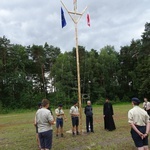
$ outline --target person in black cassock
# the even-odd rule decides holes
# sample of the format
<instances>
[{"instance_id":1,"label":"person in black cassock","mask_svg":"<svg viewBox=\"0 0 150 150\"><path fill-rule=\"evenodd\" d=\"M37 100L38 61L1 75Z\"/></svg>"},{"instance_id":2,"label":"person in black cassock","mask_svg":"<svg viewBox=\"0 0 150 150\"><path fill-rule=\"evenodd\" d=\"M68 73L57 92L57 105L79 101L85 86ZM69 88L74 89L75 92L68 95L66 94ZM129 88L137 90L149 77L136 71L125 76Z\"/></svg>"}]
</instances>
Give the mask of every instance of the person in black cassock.
<instances>
[{"instance_id":1,"label":"person in black cassock","mask_svg":"<svg viewBox=\"0 0 150 150\"><path fill-rule=\"evenodd\" d=\"M106 98L106 101L103 106L103 110L104 122L104 126L105 130L111 131L116 129L113 117L114 114L112 104L110 103L108 98Z\"/></svg>"},{"instance_id":2,"label":"person in black cassock","mask_svg":"<svg viewBox=\"0 0 150 150\"><path fill-rule=\"evenodd\" d=\"M89 128L90 128L90 131L94 133L93 126L93 112L91 104L91 101L87 101L87 106L85 106L84 112L86 116L86 126L87 134L89 132ZM89 127L89 126L90 126L91 127Z\"/></svg>"}]
</instances>

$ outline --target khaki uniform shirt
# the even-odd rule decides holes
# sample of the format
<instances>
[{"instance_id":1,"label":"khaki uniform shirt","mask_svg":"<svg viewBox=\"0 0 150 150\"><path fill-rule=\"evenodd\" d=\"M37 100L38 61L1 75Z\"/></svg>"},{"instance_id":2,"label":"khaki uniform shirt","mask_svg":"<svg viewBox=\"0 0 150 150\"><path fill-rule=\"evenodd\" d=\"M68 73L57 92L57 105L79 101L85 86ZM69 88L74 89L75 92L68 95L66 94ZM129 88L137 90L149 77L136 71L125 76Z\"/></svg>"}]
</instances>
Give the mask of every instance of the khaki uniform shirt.
<instances>
[{"instance_id":1,"label":"khaki uniform shirt","mask_svg":"<svg viewBox=\"0 0 150 150\"><path fill-rule=\"evenodd\" d=\"M62 109L57 108L56 110L55 108L55 114L58 115L60 115L55 117L59 118L63 118L64 112Z\"/></svg>"},{"instance_id":2,"label":"khaki uniform shirt","mask_svg":"<svg viewBox=\"0 0 150 150\"><path fill-rule=\"evenodd\" d=\"M49 110L45 108L40 108L42 109L38 109L36 113L36 122L38 129L38 133L44 132L50 130L52 130L52 125L48 122L54 121L54 119L50 111L51 110Z\"/></svg>"},{"instance_id":3,"label":"khaki uniform shirt","mask_svg":"<svg viewBox=\"0 0 150 150\"><path fill-rule=\"evenodd\" d=\"M128 122L130 123L134 123L135 125L142 126L146 126L146 125L149 121L149 116L146 111L141 108L138 106L134 106L133 108L128 111Z\"/></svg>"},{"instance_id":4,"label":"khaki uniform shirt","mask_svg":"<svg viewBox=\"0 0 150 150\"><path fill-rule=\"evenodd\" d=\"M143 103L143 107L145 110L149 110L150 108L150 102L145 102Z\"/></svg>"},{"instance_id":5,"label":"khaki uniform shirt","mask_svg":"<svg viewBox=\"0 0 150 150\"><path fill-rule=\"evenodd\" d=\"M70 110L70 112L71 116L75 116L72 114L77 114L78 116L79 112L77 105L76 107L74 106L72 106Z\"/></svg>"}]
</instances>

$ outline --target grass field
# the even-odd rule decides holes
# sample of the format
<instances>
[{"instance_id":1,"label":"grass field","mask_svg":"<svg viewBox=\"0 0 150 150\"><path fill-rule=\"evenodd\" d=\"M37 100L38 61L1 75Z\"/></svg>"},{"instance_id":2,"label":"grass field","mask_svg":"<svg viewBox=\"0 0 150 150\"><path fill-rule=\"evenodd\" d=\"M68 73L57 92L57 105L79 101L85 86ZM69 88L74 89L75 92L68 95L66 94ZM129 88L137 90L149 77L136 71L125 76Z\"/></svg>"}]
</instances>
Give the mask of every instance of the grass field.
<instances>
[{"instance_id":1,"label":"grass field","mask_svg":"<svg viewBox=\"0 0 150 150\"><path fill-rule=\"evenodd\" d=\"M104 130L104 125L102 111L102 106L96 106L92 109L94 109L94 129L95 133L86 134L84 133L80 135L74 137L69 133L65 132L71 129L71 120L69 114L69 110L65 110L65 113L67 117L67 122L64 123L64 136L62 139L61 137L57 138L55 136L55 126L53 126L53 150L136 150L136 149L130 135L130 126L128 125L127 118L127 113L130 108L132 108L131 104L120 104L118 105L114 105L114 114L115 112L114 118L116 126L116 130L114 131L109 132ZM2 115L0 115L0 150L38 150L37 144L35 138L35 128L33 124L34 116L36 111L34 112L18 113L14 113ZM83 113L82 118L82 129L85 130L85 116Z\"/></svg>"}]
</instances>

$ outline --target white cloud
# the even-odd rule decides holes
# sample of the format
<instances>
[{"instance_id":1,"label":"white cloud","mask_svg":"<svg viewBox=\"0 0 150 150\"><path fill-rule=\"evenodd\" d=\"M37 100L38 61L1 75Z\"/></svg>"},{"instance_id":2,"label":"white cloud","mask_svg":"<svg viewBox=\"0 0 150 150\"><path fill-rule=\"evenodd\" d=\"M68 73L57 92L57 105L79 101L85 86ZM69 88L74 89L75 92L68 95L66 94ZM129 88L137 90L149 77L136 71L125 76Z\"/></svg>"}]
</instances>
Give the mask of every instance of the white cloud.
<instances>
[{"instance_id":1,"label":"white cloud","mask_svg":"<svg viewBox=\"0 0 150 150\"><path fill-rule=\"evenodd\" d=\"M81 12L87 5L88 7L86 12L82 17L78 25L78 33L79 45L85 46L87 50L94 49L98 50L106 45L110 45L114 46L119 51L120 46L129 45L132 39L139 39L141 35L144 30L145 23L150 21L149 17L150 11L150 1L148 0L129 0L124 1L118 0L91 0L93 1L86 0L78 1L78 11ZM75 33L74 24L69 16L66 11L64 7L63 7L67 23L67 27L61 28L60 13L61 2L57 0L56 1L44 0L10 0L12 1L5 0L1 0L0 11L0 36L4 35L13 43L25 45L30 45L35 44L39 45L43 44L47 42L51 45L59 47L63 51L70 51L75 45ZM73 0L62 0L69 10L73 10ZM86 13L89 12L91 20L91 27L88 27L86 23Z\"/></svg>"}]
</instances>

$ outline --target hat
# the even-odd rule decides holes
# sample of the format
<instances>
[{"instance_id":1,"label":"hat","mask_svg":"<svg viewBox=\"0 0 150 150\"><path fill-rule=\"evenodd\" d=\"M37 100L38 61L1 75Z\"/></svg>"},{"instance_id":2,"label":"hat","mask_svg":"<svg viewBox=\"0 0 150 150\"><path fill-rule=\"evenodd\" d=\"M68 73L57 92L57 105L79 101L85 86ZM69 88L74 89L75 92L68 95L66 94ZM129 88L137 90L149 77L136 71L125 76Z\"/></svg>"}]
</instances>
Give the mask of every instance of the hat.
<instances>
[{"instance_id":1,"label":"hat","mask_svg":"<svg viewBox=\"0 0 150 150\"><path fill-rule=\"evenodd\" d=\"M134 97L133 99L132 97L132 101L137 102L135 103L140 103L140 100L138 98Z\"/></svg>"}]
</instances>

